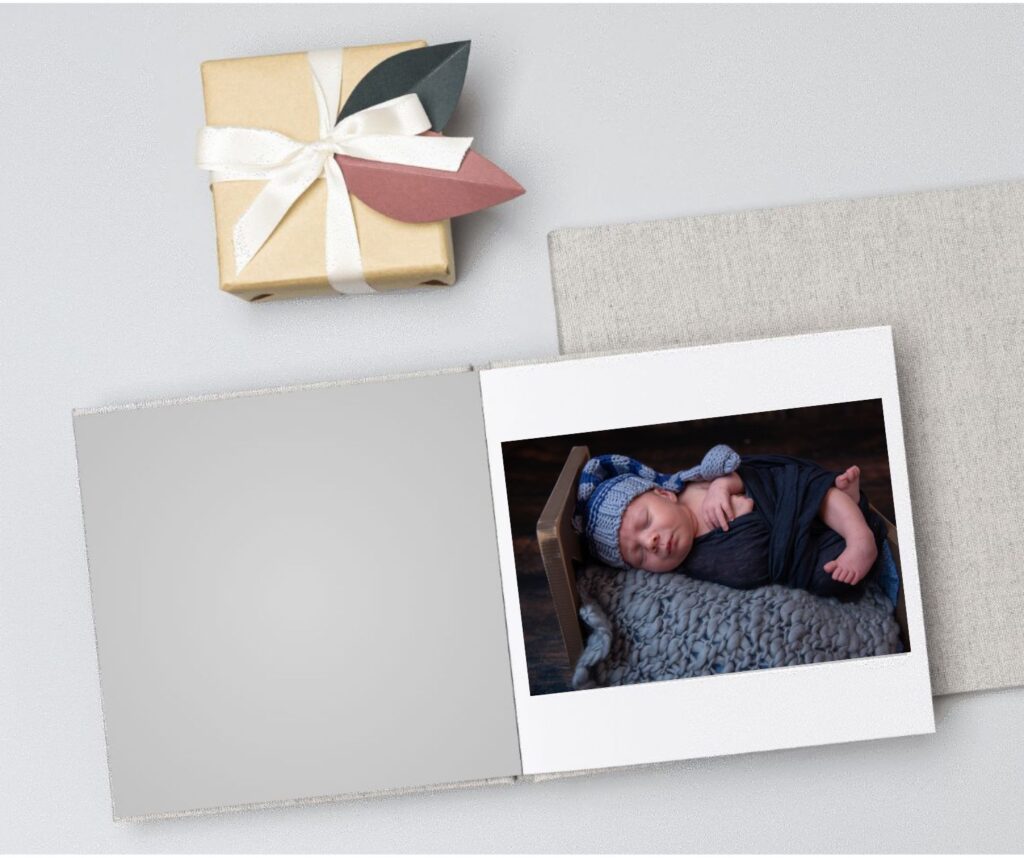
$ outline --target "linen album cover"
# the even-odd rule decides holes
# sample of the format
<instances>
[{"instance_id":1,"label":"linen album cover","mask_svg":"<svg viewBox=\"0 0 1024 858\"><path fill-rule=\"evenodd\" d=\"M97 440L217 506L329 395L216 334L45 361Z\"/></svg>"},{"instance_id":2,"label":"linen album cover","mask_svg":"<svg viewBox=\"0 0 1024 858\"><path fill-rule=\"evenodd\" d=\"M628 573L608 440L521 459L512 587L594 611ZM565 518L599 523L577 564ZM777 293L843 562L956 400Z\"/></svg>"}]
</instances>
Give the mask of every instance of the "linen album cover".
<instances>
[{"instance_id":1,"label":"linen album cover","mask_svg":"<svg viewBox=\"0 0 1024 858\"><path fill-rule=\"evenodd\" d=\"M944 694L1024 684L1024 583L1017 560L1024 548L1018 490L1024 479L1024 400L1019 389L1024 360L1024 300L1024 182L1009 183L640 223L556 230L548 238L561 353L572 354L695 345L876 325L892 326L900 388L934 694Z\"/></svg>"}]
</instances>

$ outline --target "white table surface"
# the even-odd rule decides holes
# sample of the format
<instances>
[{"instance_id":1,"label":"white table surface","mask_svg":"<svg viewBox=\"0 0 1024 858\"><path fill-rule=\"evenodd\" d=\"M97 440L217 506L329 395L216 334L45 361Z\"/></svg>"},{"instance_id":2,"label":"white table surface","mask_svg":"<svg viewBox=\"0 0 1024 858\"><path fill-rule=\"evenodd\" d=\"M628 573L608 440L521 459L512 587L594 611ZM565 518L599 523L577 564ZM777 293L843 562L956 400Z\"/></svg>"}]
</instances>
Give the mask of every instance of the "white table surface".
<instances>
[{"instance_id":1,"label":"white table surface","mask_svg":"<svg viewBox=\"0 0 1024 858\"><path fill-rule=\"evenodd\" d=\"M552 229L1022 178L1024 174L1024 10L1020 7L490 7L285 6L0 8L0 156L3 240L0 299L0 848L6 851L759 850L1022 850L1024 689L939 699L936 735L694 762L551 782L137 824L112 824L70 413L72 408L549 355L557 350L545 235ZM432 43L473 38L467 88L449 132L474 134L478 149L516 176L529 191L524 198L456 224L459 283L452 289L393 296L250 305L218 292L207 178L192 166L194 138L204 118L198 69L201 60L423 37Z\"/></svg>"}]
</instances>

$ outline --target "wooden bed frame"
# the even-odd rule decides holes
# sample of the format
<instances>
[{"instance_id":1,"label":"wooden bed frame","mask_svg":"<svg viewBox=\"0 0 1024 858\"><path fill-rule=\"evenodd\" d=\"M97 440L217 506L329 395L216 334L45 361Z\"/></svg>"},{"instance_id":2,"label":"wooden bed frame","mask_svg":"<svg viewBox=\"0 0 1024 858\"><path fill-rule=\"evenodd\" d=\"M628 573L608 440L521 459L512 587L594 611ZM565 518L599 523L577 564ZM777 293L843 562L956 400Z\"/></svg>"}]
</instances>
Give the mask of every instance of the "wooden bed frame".
<instances>
[{"instance_id":1,"label":"wooden bed frame","mask_svg":"<svg viewBox=\"0 0 1024 858\"><path fill-rule=\"evenodd\" d=\"M537 523L537 538L571 671L584 647L584 633L579 616L580 601L576 583L576 566L584 562L585 553L580 538L572 526L579 474L590 455L587 446L577 446L572 448ZM909 652L910 646L896 526L875 510L886 524L888 541L900 575L900 592L895 614L899 627L904 650Z\"/></svg>"}]
</instances>

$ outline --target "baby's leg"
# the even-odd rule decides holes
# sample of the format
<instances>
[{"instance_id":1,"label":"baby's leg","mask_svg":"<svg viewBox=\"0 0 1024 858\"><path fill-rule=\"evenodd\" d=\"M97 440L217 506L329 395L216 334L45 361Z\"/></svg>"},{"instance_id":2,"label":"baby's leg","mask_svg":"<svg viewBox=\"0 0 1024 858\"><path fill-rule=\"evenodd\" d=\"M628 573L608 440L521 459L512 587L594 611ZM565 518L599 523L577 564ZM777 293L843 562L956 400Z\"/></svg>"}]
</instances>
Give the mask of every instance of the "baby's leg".
<instances>
[{"instance_id":1,"label":"baby's leg","mask_svg":"<svg viewBox=\"0 0 1024 858\"><path fill-rule=\"evenodd\" d=\"M857 504L860 499L860 476L861 472L859 466L852 466L837 477L835 481L835 487L847 494Z\"/></svg>"},{"instance_id":2,"label":"baby's leg","mask_svg":"<svg viewBox=\"0 0 1024 858\"><path fill-rule=\"evenodd\" d=\"M877 549L874 536L856 502L844 490L833 488L828 491L818 513L827 526L841 535L846 543L846 548L835 560L824 564L824 571L832 576L834 580L853 585L859 583L869 572L877 557Z\"/></svg>"}]
</instances>

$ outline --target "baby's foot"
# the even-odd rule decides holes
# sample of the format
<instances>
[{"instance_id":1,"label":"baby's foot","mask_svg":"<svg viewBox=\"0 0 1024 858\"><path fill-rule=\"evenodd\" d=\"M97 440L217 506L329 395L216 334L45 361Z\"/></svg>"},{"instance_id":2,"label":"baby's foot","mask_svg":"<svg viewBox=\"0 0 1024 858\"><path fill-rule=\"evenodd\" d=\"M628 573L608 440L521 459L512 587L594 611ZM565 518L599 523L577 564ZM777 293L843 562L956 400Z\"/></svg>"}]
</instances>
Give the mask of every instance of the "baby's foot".
<instances>
[{"instance_id":1,"label":"baby's foot","mask_svg":"<svg viewBox=\"0 0 1024 858\"><path fill-rule=\"evenodd\" d=\"M852 466L843 473L836 477L834 485L849 496L853 500L858 503L860 499L860 476L861 472L859 466Z\"/></svg>"},{"instance_id":2,"label":"baby's foot","mask_svg":"<svg viewBox=\"0 0 1024 858\"><path fill-rule=\"evenodd\" d=\"M877 549L873 535L866 527L864 533L852 539L847 539L846 549L833 561L827 563L823 566L824 571L832 576L834 580L851 585L856 585L868 574L877 557Z\"/></svg>"}]
</instances>

